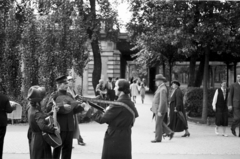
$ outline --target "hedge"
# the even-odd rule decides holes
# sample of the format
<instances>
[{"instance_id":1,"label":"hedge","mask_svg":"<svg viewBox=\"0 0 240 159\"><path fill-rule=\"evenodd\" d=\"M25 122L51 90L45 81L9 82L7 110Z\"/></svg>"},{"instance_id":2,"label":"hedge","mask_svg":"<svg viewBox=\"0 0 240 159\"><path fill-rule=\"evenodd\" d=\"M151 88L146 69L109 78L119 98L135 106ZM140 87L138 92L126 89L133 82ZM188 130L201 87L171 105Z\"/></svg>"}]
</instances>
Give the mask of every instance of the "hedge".
<instances>
[{"instance_id":1,"label":"hedge","mask_svg":"<svg viewBox=\"0 0 240 159\"><path fill-rule=\"evenodd\" d=\"M200 117L202 116L203 98L203 88L195 87L188 87L186 91L184 97L185 108L188 114L188 116L193 117ZM207 106L208 108L208 112L207 116L210 117L215 117L215 113L212 108L212 102L216 88L209 88L208 91L208 102ZM231 117L232 116L232 112L229 112L229 116Z\"/></svg>"}]
</instances>

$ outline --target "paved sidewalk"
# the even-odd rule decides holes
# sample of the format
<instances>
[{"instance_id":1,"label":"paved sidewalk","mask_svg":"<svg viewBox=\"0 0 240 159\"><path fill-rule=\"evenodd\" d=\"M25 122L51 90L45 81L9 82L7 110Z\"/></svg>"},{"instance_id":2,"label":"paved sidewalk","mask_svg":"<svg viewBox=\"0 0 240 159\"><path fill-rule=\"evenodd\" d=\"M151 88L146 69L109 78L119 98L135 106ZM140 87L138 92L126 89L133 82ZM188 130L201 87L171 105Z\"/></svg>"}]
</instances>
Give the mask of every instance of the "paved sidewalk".
<instances>
[{"instance_id":1,"label":"paved sidewalk","mask_svg":"<svg viewBox=\"0 0 240 159\"><path fill-rule=\"evenodd\" d=\"M219 159L226 159L224 158L236 159L240 157L240 138L232 135L229 128L226 130L229 137L217 136L214 133L214 126L201 125L189 122L189 130L192 135L188 138L183 138L180 136L184 133L176 133L173 139L170 142L167 138L160 143L154 143L149 142L154 138L154 122L152 119L152 114L150 110L153 95L147 95L146 97L145 104L141 104L139 95L137 98L137 102L136 106L139 112L139 119L138 117L132 130L132 151L133 159L157 159L161 158L172 159L179 159L183 158L196 159L204 158ZM76 159L80 158L85 159L101 159L101 154L104 134L107 127L107 124L99 124L94 122L81 124L79 125L82 136L87 145L85 146L78 146L76 138L73 142L74 149L73 150L72 159ZM15 125L8 125L7 131L5 139L3 159L25 159L29 158L28 149L27 133L28 125L26 124L17 124Z\"/></svg>"}]
</instances>

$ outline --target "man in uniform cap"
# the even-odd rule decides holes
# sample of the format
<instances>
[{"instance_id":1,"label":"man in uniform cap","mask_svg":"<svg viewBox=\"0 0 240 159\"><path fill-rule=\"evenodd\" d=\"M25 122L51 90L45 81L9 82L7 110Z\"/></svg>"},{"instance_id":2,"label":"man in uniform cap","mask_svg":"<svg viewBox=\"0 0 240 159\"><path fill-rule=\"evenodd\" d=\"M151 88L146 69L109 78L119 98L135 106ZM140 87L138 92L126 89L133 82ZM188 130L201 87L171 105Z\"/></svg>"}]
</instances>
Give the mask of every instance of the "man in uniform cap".
<instances>
[{"instance_id":1,"label":"man in uniform cap","mask_svg":"<svg viewBox=\"0 0 240 159\"><path fill-rule=\"evenodd\" d=\"M52 107L54 105L54 101L59 108L59 110L57 114L57 120L60 126L61 133L60 134L63 142L61 147L54 148L53 153L53 158L55 159L59 159L61 154L62 157L60 158L65 159L71 159L72 149L73 134L74 128L74 117L73 119L74 114L81 112L84 109L80 106L73 107L75 103L76 104L74 97L69 93L67 92L68 84L67 80L67 76L63 75L65 76L61 76L56 79L57 87L57 91L51 94L51 96L49 99L48 106L47 104L48 111L51 111Z\"/></svg>"},{"instance_id":2,"label":"man in uniform cap","mask_svg":"<svg viewBox=\"0 0 240 159\"><path fill-rule=\"evenodd\" d=\"M168 91L167 87L164 82L166 82L166 78L161 74L157 74L155 78L155 82L157 87L158 87L155 93L152 104L152 108L151 109L155 115L156 122L155 131L155 139L152 141L150 142L154 143L161 142L162 140L163 133L167 134L170 138L170 141L173 137L174 133L163 121L167 111L168 107Z\"/></svg>"}]
</instances>

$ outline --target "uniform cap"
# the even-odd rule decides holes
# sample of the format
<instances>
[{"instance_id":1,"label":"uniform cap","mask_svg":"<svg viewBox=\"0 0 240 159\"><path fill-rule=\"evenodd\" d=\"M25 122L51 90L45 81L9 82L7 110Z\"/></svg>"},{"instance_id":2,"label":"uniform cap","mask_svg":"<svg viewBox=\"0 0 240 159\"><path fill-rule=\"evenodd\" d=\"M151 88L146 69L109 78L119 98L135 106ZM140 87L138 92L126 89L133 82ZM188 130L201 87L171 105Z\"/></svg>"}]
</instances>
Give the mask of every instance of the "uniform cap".
<instances>
[{"instance_id":1,"label":"uniform cap","mask_svg":"<svg viewBox=\"0 0 240 159\"><path fill-rule=\"evenodd\" d=\"M63 76L60 76L54 80L58 83L63 83L67 82L67 76L65 75L61 75Z\"/></svg>"}]
</instances>

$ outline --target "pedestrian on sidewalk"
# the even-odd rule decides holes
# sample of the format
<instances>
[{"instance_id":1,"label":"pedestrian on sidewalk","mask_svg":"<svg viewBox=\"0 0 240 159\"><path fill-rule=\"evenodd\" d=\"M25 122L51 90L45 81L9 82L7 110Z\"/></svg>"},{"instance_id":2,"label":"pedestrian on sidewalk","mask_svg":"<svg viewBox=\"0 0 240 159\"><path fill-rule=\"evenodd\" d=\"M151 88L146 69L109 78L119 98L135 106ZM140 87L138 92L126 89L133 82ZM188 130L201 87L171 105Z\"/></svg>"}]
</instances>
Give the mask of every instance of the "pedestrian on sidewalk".
<instances>
[{"instance_id":1,"label":"pedestrian on sidewalk","mask_svg":"<svg viewBox=\"0 0 240 159\"><path fill-rule=\"evenodd\" d=\"M227 104L228 94L228 90L226 88L226 83L224 80L221 85L221 88L217 89L216 89L213 100L212 104L213 108L213 109L216 113L215 114L215 123L216 125L215 130L215 134L218 135L219 135L218 129L221 125L222 126L223 132L223 136L227 137L228 135L226 133L226 128L228 125L228 109Z\"/></svg>"},{"instance_id":2,"label":"pedestrian on sidewalk","mask_svg":"<svg viewBox=\"0 0 240 159\"><path fill-rule=\"evenodd\" d=\"M183 103L183 94L180 88L180 84L179 81L175 80L171 82L171 84L173 89L170 98L170 121L169 125L168 125L170 129L171 129L175 132L180 132L185 131L185 134L181 137L190 137L190 134L188 130L188 127L186 115Z\"/></svg>"},{"instance_id":3,"label":"pedestrian on sidewalk","mask_svg":"<svg viewBox=\"0 0 240 159\"><path fill-rule=\"evenodd\" d=\"M145 95L146 90L145 86L146 88L145 82L145 81L144 77L140 85L140 91L139 89L140 93L142 104L144 103Z\"/></svg>"},{"instance_id":4,"label":"pedestrian on sidewalk","mask_svg":"<svg viewBox=\"0 0 240 159\"><path fill-rule=\"evenodd\" d=\"M86 145L83 140L82 136L81 136L79 127L78 114L74 114L74 126L75 128L73 136L75 140L76 138L77 140L78 145L84 146ZM72 96L72 98L73 96L75 100L76 99L78 95L77 94L74 89L74 80L72 76L68 76L67 78L68 82L68 87L67 92L69 92Z\"/></svg>"},{"instance_id":5,"label":"pedestrian on sidewalk","mask_svg":"<svg viewBox=\"0 0 240 159\"><path fill-rule=\"evenodd\" d=\"M231 126L231 130L233 135L235 136L237 135L235 130L237 126L238 128L240 124L240 74L238 74L237 77L237 82L231 85L230 88L229 95L228 104L230 111L232 108L233 112L233 122ZM240 138L240 134L239 132L239 136ZM240 128L239 129L240 131Z\"/></svg>"},{"instance_id":6,"label":"pedestrian on sidewalk","mask_svg":"<svg viewBox=\"0 0 240 159\"><path fill-rule=\"evenodd\" d=\"M98 112L94 114L92 118L96 121L101 124L103 123L107 123L109 125L107 130L105 134L103 147L102 154L102 159L132 159L131 134L131 128L133 127L134 123L136 117L138 117L138 113L136 109L134 104L129 96L130 90L129 83L127 80L123 79L119 79L116 83L115 91L115 95L118 96L118 100L109 106L104 113L100 113Z\"/></svg>"},{"instance_id":7,"label":"pedestrian on sidewalk","mask_svg":"<svg viewBox=\"0 0 240 159\"><path fill-rule=\"evenodd\" d=\"M133 102L136 103L136 98L138 94L138 90L137 79L134 79L132 84L130 85L131 95Z\"/></svg>"},{"instance_id":8,"label":"pedestrian on sidewalk","mask_svg":"<svg viewBox=\"0 0 240 159\"><path fill-rule=\"evenodd\" d=\"M168 91L167 87L165 83L166 82L166 78L161 74L157 74L155 77L155 81L156 85L158 88L155 93L152 104L152 108L151 109L152 111L155 115L156 122L155 131L155 139L150 142L154 143L157 143L162 141L163 132L164 133L171 138L170 139L171 141L172 137L173 139L174 133L163 121L165 116L167 112L168 106Z\"/></svg>"},{"instance_id":9,"label":"pedestrian on sidewalk","mask_svg":"<svg viewBox=\"0 0 240 159\"><path fill-rule=\"evenodd\" d=\"M115 84L112 80L112 77L108 77L108 80L105 87L107 90L107 100L114 101L115 99L115 91L114 90Z\"/></svg>"},{"instance_id":10,"label":"pedestrian on sidewalk","mask_svg":"<svg viewBox=\"0 0 240 159\"><path fill-rule=\"evenodd\" d=\"M0 159L2 159L3 150L4 140L6 132L7 126L7 113L11 113L12 111L16 109L16 105L12 105L12 106L10 105L9 98L5 95L1 93L0 94ZM1 83L1 78L0 81ZM2 85L1 86L3 89Z\"/></svg>"}]
</instances>

